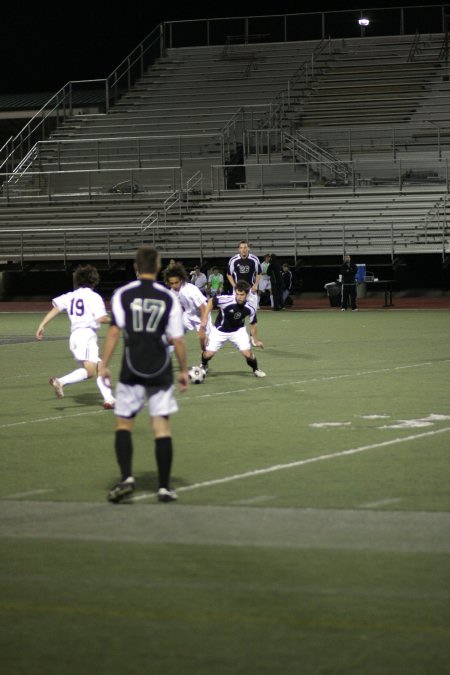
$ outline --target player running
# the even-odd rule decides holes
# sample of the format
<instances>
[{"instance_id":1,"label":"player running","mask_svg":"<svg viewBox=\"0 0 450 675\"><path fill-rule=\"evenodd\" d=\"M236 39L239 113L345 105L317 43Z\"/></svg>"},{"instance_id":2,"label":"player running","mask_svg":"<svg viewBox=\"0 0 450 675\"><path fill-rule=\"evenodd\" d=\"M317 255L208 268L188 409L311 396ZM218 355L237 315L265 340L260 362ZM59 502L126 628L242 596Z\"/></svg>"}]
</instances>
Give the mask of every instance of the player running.
<instances>
[{"instance_id":1,"label":"player running","mask_svg":"<svg viewBox=\"0 0 450 675\"><path fill-rule=\"evenodd\" d=\"M102 297L93 290L99 283L100 279L97 269L93 265L78 266L74 274L74 280L75 290L56 297L52 301L53 307L42 320L36 332L36 338L41 341L44 337L45 326L61 312L66 311L71 324L71 330L69 346L75 360L79 362L81 367L61 377L51 377L49 383L54 389L57 398L63 399L65 387L97 376L96 381L104 400L103 405L104 409L112 409L115 403L110 386L98 376L98 369L100 363L97 333L101 323L110 323Z\"/></svg>"}]
</instances>

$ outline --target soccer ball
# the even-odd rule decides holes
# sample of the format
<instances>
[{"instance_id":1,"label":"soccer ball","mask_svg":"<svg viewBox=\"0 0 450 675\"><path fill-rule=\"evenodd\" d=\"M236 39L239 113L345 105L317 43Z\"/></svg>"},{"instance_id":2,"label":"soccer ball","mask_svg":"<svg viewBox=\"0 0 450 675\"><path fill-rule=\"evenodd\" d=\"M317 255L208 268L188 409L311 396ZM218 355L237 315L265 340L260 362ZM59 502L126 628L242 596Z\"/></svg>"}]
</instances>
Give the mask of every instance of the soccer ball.
<instances>
[{"instance_id":1,"label":"soccer ball","mask_svg":"<svg viewBox=\"0 0 450 675\"><path fill-rule=\"evenodd\" d=\"M199 384L203 382L205 380L206 374L205 370L200 366L192 366L189 370L188 372L191 383L195 384Z\"/></svg>"}]
</instances>

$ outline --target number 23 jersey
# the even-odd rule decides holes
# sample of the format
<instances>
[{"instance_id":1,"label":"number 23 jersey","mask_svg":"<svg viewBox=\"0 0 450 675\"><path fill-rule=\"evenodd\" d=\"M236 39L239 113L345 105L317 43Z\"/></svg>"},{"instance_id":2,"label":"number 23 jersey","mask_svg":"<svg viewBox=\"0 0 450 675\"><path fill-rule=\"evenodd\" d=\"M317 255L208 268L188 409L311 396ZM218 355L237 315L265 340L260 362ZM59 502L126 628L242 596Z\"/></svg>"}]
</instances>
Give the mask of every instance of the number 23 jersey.
<instances>
[{"instance_id":1,"label":"number 23 jersey","mask_svg":"<svg viewBox=\"0 0 450 675\"><path fill-rule=\"evenodd\" d=\"M119 381L125 384L141 384L161 386L171 384L173 379L171 356L168 347L169 339L183 337L184 333L181 306L175 294L160 284L149 280L138 280L130 283L116 290L111 300L112 323L123 330L125 344Z\"/></svg>"}]
</instances>

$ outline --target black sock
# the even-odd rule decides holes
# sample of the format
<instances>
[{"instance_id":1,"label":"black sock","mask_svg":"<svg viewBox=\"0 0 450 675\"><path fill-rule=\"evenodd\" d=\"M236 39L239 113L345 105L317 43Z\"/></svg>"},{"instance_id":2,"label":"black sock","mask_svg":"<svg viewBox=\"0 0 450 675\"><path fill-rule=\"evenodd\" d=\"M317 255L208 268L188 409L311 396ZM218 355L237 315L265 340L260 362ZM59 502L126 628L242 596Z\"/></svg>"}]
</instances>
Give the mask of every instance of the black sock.
<instances>
[{"instance_id":1,"label":"black sock","mask_svg":"<svg viewBox=\"0 0 450 675\"><path fill-rule=\"evenodd\" d=\"M207 359L204 356L202 352L201 358L201 362L203 367L207 366L212 357L211 357Z\"/></svg>"},{"instance_id":2,"label":"black sock","mask_svg":"<svg viewBox=\"0 0 450 675\"><path fill-rule=\"evenodd\" d=\"M169 484L173 453L172 437L156 438L155 440L155 450L159 481L159 488L164 488L169 489Z\"/></svg>"},{"instance_id":3,"label":"black sock","mask_svg":"<svg viewBox=\"0 0 450 675\"><path fill-rule=\"evenodd\" d=\"M121 473L121 479L122 481L132 475L132 459L133 449L131 432L127 430L117 430L115 437L115 448L117 461L119 465Z\"/></svg>"},{"instance_id":4,"label":"black sock","mask_svg":"<svg viewBox=\"0 0 450 675\"><path fill-rule=\"evenodd\" d=\"M252 368L253 372L258 369L257 360L255 357L251 358L250 357L246 357L246 361L248 365Z\"/></svg>"}]
</instances>

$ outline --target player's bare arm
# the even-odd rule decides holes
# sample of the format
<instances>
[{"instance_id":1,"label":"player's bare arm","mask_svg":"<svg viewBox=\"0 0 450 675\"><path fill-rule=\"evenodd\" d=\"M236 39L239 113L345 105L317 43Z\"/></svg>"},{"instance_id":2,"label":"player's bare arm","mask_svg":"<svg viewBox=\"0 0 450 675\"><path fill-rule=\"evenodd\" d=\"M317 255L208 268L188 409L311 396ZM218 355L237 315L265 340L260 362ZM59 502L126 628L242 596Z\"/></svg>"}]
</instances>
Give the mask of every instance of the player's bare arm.
<instances>
[{"instance_id":1,"label":"player's bare arm","mask_svg":"<svg viewBox=\"0 0 450 675\"><path fill-rule=\"evenodd\" d=\"M39 325L35 335L37 340L42 340L44 336L45 330L45 326L55 317L60 313L60 309L57 307L53 307L46 315Z\"/></svg>"},{"instance_id":2,"label":"player's bare arm","mask_svg":"<svg viewBox=\"0 0 450 675\"><path fill-rule=\"evenodd\" d=\"M213 298L210 298L207 303L201 305L200 309L201 317L201 321L199 329L199 334L204 337L205 334L208 318L212 311L213 307Z\"/></svg>"},{"instance_id":3,"label":"player's bare arm","mask_svg":"<svg viewBox=\"0 0 450 675\"><path fill-rule=\"evenodd\" d=\"M185 345L184 337L180 337L178 338L172 338L171 343L174 347L175 353L179 366L178 383L180 392L186 391L189 385L189 378L187 366L186 348Z\"/></svg>"},{"instance_id":4,"label":"player's bare arm","mask_svg":"<svg viewBox=\"0 0 450 675\"><path fill-rule=\"evenodd\" d=\"M232 287L234 288L236 283L232 275L228 274L227 273L227 278Z\"/></svg>"},{"instance_id":5,"label":"player's bare arm","mask_svg":"<svg viewBox=\"0 0 450 675\"><path fill-rule=\"evenodd\" d=\"M259 282L261 278L261 274L257 274L255 280L255 281L251 289L253 292L257 292L259 286Z\"/></svg>"},{"instance_id":6,"label":"player's bare arm","mask_svg":"<svg viewBox=\"0 0 450 675\"><path fill-rule=\"evenodd\" d=\"M257 324L250 324L250 328L251 342L253 346L258 347L262 349L264 349L264 343L260 340L258 339L257 334Z\"/></svg>"},{"instance_id":7,"label":"player's bare arm","mask_svg":"<svg viewBox=\"0 0 450 675\"><path fill-rule=\"evenodd\" d=\"M99 376L106 380L110 379L110 373L108 367L111 359L121 335L121 329L115 325L111 325L109 328L105 338L102 359L98 369Z\"/></svg>"}]
</instances>

